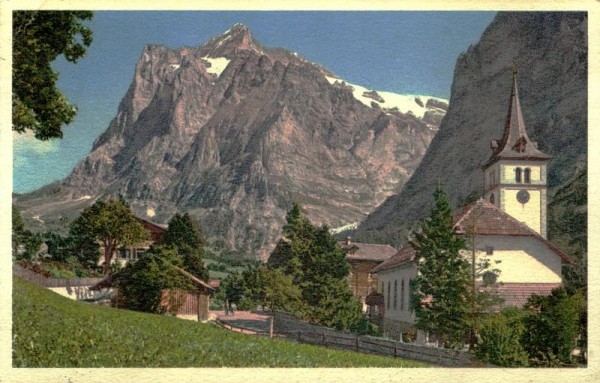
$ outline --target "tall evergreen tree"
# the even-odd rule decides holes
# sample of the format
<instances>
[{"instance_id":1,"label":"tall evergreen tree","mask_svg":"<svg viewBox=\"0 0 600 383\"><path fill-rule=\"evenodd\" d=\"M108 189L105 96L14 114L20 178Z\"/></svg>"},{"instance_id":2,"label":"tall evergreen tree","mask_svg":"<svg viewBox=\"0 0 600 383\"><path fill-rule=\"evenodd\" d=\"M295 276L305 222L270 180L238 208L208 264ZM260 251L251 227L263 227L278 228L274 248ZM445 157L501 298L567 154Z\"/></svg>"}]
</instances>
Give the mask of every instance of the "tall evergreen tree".
<instances>
[{"instance_id":1,"label":"tall evergreen tree","mask_svg":"<svg viewBox=\"0 0 600 383\"><path fill-rule=\"evenodd\" d=\"M164 244L175 248L177 252L183 259L183 268L195 276L203 280L209 280L209 273L203 262L202 258L204 254L203 249L204 239L203 241L202 232L198 225L187 212L183 215L175 214L171 219L166 233L163 239Z\"/></svg>"},{"instance_id":2,"label":"tall evergreen tree","mask_svg":"<svg viewBox=\"0 0 600 383\"><path fill-rule=\"evenodd\" d=\"M301 293L301 309L303 316L313 321L340 329L349 329L357 325L362 318L360 304L353 296L348 283L346 279L349 273L349 266L345 259L345 253L330 234L327 226L317 227L312 225L308 219L303 215L300 205L295 203L287 215L287 222L283 229L284 238L279 243L273 254L274 258L268 262L268 267L276 269L280 269L286 274L291 276L294 284L300 287Z\"/></svg>"},{"instance_id":3,"label":"tall evergreen tree","mask_svg":"<svg viewBox=\"0 0 600 383\"><path fill-rule=\"evenodd\" d=\"M464 240L453 232L453 225L452 212L446 196L440 186L434 192L435 204L428 219L421 225L421 231L415 233L411 243L417 254L417 266L418 274L414 281L411 304L416 316L416 327L422 330L439 335L443 340L452 343L461 341L465 336L468 330L468 303L470 279L470 264L459 252L466 247Z\"/></svg>"}]
</instances>

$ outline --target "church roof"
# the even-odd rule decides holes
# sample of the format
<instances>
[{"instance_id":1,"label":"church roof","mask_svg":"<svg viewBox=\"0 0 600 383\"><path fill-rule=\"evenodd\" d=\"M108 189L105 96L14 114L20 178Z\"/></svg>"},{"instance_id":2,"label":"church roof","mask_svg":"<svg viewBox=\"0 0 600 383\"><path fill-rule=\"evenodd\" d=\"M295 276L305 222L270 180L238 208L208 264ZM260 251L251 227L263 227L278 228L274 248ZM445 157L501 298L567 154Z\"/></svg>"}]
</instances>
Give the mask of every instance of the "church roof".
<instances>
[{"instance_id":1,"label":"church roof","mask_svg":"<svg viewBox=\"0 0 600 383\"><path fill-rule=\"evenodd\" d=\"M531 295L545 296L549 296L553 289L560 287L561 283L500 283L489 286L481 287L482 290L489 292L502 299L502 303L495 308L498 310L504 307L524 307Z\"/></svg>"},{"instance_id":2,"label":"church roof","mask_svg":"<svg viewBox=\"0 0 600 383\"><path fill-rule=\"evenodd\" d=\"M453 229L456 234L465 235L472 229L476 235L505 236L532 237L543 243L552 251L560 257L563 263L572 264L572 259L565 254L558 248L529 227L498 208L481 197L480 199L459 209L454 216L454 221ZM397 267L407 262L412 262L416 260L416 251L408 245L389 259L376 267L371 271L376 272Z\"/></svg>"},{"instance_id":3,"label":"church roof","mask_svg":"<svg viewBox=\"0 0 600 383\"><path fill-rule=\"evenodd\" d=\"M516 73L516 69L513 69L513 83L510 98L508 111L503 136L501 140L493 140L490 145L493 152L491 157L483 167L487 167L501 159L536 160L548 160L552 157L540 151L537 147L537 143L531 141L527 134L519 100L518 87Z\"/></svg>"},{"instance_id":4,"label":"church roof","mask_svg":"<svg viewBox=\"0 0 600 383\"><path fill-rule=\"evenodd\" d=\"M383 244L374 244L351 242L349 239L344 241L339 242L339 244L346 252L346 260L354 260L377 261L381 262L386 260L393 256L396 252L396 249L389 245Z\"/></svg>"},{"instance_id":5,"label":"church roof","mask_svg":"<svg viewBox=\"0 0 600 383\"><path fill-rule=\"evenodd\" d=\"M524 223L519 221L484 199L480 199L458 210L454 216L454 224L453 228L455 233L464 235L468 234L470 229L473 228L476 235L486 235L532 237L537 239L560 257L563 263L573 264L572 259L565 254L558 248Z\"/></svg>"}]
</instances>

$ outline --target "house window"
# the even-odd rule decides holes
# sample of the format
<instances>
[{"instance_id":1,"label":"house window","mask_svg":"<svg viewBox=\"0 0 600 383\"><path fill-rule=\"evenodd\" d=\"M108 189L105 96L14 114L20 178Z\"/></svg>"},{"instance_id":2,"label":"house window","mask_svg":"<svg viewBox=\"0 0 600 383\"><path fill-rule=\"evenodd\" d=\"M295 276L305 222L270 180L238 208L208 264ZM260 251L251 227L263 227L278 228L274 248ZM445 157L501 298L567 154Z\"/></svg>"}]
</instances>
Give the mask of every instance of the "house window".
<instances>
[{"instance_id":1,"label":"house window","mask_svg":"<svg viewBox=\"0 0 600 383\"><path fill-rule=\"evenodd\" d=\"M390 306L390 302L391 288L391 283L392 282L388 281L387 290L387 307L389 310Z\"/></svg>"},{"instance_id":2,"label":"house window","mask_svg":"<svg viewBox=\"0 0 600 383\"><path fill-rule=\"evenodd\" d=\"M489 199L491 204L495 204L495 196L493 193L491 194Z\"/></svg>"},{"instance_id":3,"label":"house window","mask_svg":"<svg viewBox=\"0 0 600 383\"><path fill-rule=\"evenodd\" d=\"M516 183L522 183L522 169L519 167L515 169L515 179Z\"/></svg>"},{"instance_id":4,"label":"house window","mask_svg":"<svg viewBox=\"0 0 600 383\"><path fill-rule=\"evenodd\" d=\"M130 258L130 250L128 249L119 249L119 257L120 259L124 259L126 260Z\"/></svg>"},{"instance_id":5,"label":"house window","mask_svg":"<svg viewBox=\"0 0 600 383\"><path fill-rule=\"evenodd\" d=\"M400 310L403 311L404 311L405 293L405 282L402 278L401 287L401 295Z\"/></svg>"},{"instance_id":6,"label":"house window","mask_svg":"<svg viewBox=\"0 0 600 383\"><path fill-rule=\"evenodd\" d=\"M531 169L529 168L525 168L524 171L524 183L531 183Z\"/></svg>"},{"instance_id":7,"label":"house window","mask_svg":"<svg viewBox=\"0 0 600 383\"><path fill-rule=\"evenodd\" d=\"M140 248L136 249L135 256L135 260L139 259L141 257L145 254L145 249L138 249Z\"/></svg>"},{"instance_id":8,"label":"house window","mask_svg":"<svg viewBox=\"0 0 600 383\"><path fill-rule=\"evenodd\" d=\"M383 294L384 294L384 283L382 280L380 293Z\"/></svg>"},{"instance_id":9,"label":"house window","mask_svg":"<svg viewBox=\"0 0 600 383\"><path fill-rule=\"evenodd\" d=\"M490 246L486 246L485 251L486 249L486 255L493 255L494 253L494 247Z\"/></svg>"},{"instance_id":10,"label":"house window","mask_svg":"<svg viewBox=\"0 0 600 383\"><path fill-rule=\"evenodd\" d=\"M397 280L395 280L394 283L394 301L393 306L395 311L397 308Z\"/></svg>"}]
</instances>

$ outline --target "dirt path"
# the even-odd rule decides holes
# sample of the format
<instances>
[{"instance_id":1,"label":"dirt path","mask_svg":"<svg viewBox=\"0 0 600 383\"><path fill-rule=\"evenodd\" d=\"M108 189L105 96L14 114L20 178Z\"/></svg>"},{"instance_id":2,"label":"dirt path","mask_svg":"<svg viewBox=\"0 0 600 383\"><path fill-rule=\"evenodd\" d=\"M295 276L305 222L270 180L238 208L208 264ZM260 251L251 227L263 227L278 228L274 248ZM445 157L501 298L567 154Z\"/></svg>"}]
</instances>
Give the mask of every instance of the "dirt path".
<instances>
[{"instance_id":1,"label":"dirt path","mask_svg":"<svg viewBox=\"0 0 600 383\"><path fill-rule=\"evenodd\" d=\"M224 311L214 311L213 314L222 321L233 326L244 328L260 332L268 332L271 318L270 312L250 311L235 311L234 314L225 315ZM298 319L290 315L281 313L276 315L274 325L274 332L295 333L299 331L320 332L325 328L319 326L313 325Z\"/></svg>"}]
</instances>

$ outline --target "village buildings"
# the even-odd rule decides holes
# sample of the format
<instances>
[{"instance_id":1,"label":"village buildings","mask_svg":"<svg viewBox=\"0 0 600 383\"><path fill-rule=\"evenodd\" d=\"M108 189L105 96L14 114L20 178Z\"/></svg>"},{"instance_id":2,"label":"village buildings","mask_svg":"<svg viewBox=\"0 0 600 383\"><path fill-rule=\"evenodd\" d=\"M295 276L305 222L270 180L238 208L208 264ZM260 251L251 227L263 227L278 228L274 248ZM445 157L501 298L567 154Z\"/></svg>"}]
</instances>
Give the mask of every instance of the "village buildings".
<instances>
[{"instance_id":1,"label":"village buildings","mask_svg":"<svg viewBox=\"0 0 600 383\"><path fill-rule=\"evenodd\" d=\"M346 253L346 260L350 265L351 269L348 278L353 295L362 303L363 311L367 311L367 297L372 293L377 290L378 283L376 275L371 272L373 268L392 257L397 251L393 247L383 244L373 244L352 242L351 238L347 236L347 239L338 243Z\"/></svg>"},{"instance_id":2,"label":"village buildings","mask_svg":"<svg viewBox=\"0 0 600 383\"><path fill-rule=\"evenodd\" d=\"M485 180L483 193L484 197L461 208L454 213L453 229L455 233L465 237L473 249L464 252L465 257L478 259L484 257L491 261L490 269L498 269L500 273L495 281L477 281L481 284L490 284L487 288L503 300L502 306L522 306L532 294L549 295L552 290L562 284L562 265L572 263L571 259L546 239L546 223L547 165L551 157L541 152L529 138L526 131L519 100L517 78L514 72L509 107L503 137L491 143L492 155L483 167ZM405 331L414 330L415 316L410 307L411 282L417 275L416 251L408 245L372 270L377 275L379 282L380 302L384 305L383 330L389 337L400 337Z\"/></svg>"}]
</instances>

